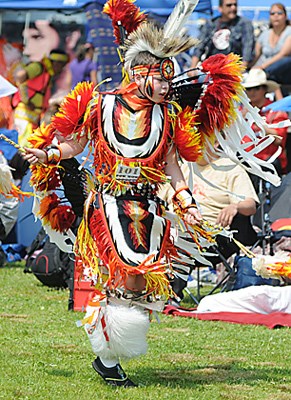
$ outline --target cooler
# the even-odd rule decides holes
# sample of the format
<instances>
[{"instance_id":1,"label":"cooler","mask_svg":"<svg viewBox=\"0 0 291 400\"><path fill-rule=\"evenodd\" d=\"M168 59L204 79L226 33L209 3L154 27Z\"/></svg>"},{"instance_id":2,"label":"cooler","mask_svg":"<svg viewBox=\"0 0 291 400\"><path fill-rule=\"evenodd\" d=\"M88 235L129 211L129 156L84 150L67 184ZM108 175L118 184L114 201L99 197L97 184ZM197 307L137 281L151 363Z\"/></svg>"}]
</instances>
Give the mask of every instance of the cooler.
<instances>
[{"instance_id":1,"label":"cooler","mask_svg":"<svg viewBox=\"0 0 291 400\"><path fill-rule=\"evenodd\" d=\"M80 311L84 312L86 308L88 301L92 295L94 291L95 290L91 287L91 283L87 281L80 279L80 273L75 270L74 275L74 280L73 301L73 310L76 311Z\"/></svg>"}]
</instances>

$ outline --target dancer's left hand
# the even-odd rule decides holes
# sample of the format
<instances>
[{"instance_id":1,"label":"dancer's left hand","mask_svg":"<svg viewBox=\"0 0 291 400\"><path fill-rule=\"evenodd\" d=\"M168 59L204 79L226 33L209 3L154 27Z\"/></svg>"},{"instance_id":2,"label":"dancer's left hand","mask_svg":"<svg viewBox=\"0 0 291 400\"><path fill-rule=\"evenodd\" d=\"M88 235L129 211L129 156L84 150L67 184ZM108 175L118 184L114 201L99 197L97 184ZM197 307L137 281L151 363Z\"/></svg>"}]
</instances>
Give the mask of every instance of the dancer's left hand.
<instances>
[{"instance_id":1,"label":"dancer's left hand","mask_svg":"<svg viewBox=\"0 0 291 400\"><path fill-rule=\"evenodd\" d=\"M184 221L190 225L196 225L202 222L202 218L201 214L197 208L193 207L192 207L188 209L186 214L185 214L183 219L186 220Z\"/></svg>"}]
</instances>

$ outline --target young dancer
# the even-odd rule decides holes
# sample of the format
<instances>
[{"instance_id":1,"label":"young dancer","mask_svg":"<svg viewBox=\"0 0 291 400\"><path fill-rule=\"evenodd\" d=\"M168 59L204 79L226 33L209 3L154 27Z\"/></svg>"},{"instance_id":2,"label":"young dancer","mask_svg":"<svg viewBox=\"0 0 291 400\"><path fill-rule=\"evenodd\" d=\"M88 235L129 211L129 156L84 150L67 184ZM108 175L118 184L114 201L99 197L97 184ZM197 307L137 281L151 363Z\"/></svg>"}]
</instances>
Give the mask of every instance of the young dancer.
<instances>
[{"instance_id":1,"label":"young dancer","mask_svg":"<svg viewBox=\"0 0 291 400\"><path fill-rule=\"evenodd\" d=\"M213 132L221 130L234 120L233 106L234 98L243 91L240 84L242 68L237 56L215 56L212 61L204 63L204 72L211 77L211 89L203 92L204 101L199 101L195 111L189 107L183 108L169 98L174 70L171 58L193 45L193 40L185 35L174 34L165 26L163 30L148 22L131 1L109 1L104 8L105 13L112 14L118 43L120 43L120 20L116 13L125 10L126 21L121 21L128 35L121 48L124 59L125 70L130 78L128 83L110 93L102 93L94 90L93 85L86 82L79 84L66 98L49 126L39 128L31 139L32 148L26 148L25 159L31 163L32 181L38 195L41 199L38 214L47 228L60 232L68 232L75 218L74 211L70 205L64 203L53 190L59 187L62 170L59 163L78 154L89 144L94 160L94 181L91 188L85 173L82 178L87 191L83 219L79 227L74 249L76 256L76 267L91 280L96 294L89 303L83 323L97 357L93 364L94 369L110 385L130 387L135 385L127 376L119 364L119 359L131 358L147 352L146 336L149 326L149 315L152 310L162 310L165 300L172 294L169 282L179 263L179 274L188 274L185 255L198 254L201 248L200 237L206 242L213 240L211 232L204 224L177 162L179 156L194 162L204 149L203 136L213 143ZM189 246L188 240L175 242L170 230L171 221L164 217L163 205L156 196L159 186L169 181L175 190L174 200L176 211L185 229L195 242ZM184 248L183 256L178 252L177 247Z\"/></svg>"}]
</instances>

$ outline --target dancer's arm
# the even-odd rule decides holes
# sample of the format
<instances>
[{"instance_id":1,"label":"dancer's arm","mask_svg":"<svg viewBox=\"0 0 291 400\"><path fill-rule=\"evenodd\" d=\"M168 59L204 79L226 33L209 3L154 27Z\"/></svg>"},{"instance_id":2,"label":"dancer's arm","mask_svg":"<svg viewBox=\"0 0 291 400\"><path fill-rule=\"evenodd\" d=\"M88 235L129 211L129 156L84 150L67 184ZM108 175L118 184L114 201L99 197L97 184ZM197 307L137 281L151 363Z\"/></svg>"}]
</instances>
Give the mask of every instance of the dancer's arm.
<instances>
[{"instance_id":1,"label":"dancer's arm","mask_svg":"<svg viewBox=\"0 0 291 400\"><path fill-rule=\"evenodd\" d=\"M175 191L176 192L184 188L188 187L187 183L186 183L182 172L177 161L176 150L174 147L168 154L166 160L167 163L165 171L167 175L171 176L171 184ZM192 224L196 224L198 223L203 219L200 213L196 207L189 207L184 215L184 219L187 223Z\"/></svg>"},{"instance_id":2,"label":"dancer's arm","mask_svg":"<svg viewBox=\"0 0 291 400\"><path fill-rule=\"evenodd\" d=\"M72 141L74 140L64 142L57 146L61 152L61 159L68 159L73 157L79 154L83 151L86 146L87 142L88 141L86 137L82 137L79 141ZM31 164L35 164L40 163L46 164L48 160L47 159L47 153L45 149L27 148L26 146L25 151L26 153L22 157Z\"/></svg>"}]
</instances>

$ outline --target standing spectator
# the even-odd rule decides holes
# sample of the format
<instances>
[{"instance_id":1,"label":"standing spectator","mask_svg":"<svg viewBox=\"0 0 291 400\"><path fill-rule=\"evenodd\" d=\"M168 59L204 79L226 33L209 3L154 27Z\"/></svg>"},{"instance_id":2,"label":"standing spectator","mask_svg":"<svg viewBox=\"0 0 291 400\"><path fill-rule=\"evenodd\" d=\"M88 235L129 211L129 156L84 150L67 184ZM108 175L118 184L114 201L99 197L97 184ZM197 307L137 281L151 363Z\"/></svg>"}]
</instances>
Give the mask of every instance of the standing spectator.
<instances>
[{"instance_id":1,"label":"standing spectator","mask_svg":"<svg viewBox=\"0 0 291 400\"><path fill-rule=\"evenodd\" d=\"M79 82L84 81L92 81L96 86L97 82L97 64L93 61L94 51L94 47L91 43L87 43L79 46L77 51L76 58L72 60L69 66L68 79L68 87L74 88Z\"/></svg>"},{"instance_id":2,"label":"standing spectator","mask_svg":"<svg viewBox=\"0 0 291 400\"><path fill-rule=\"evenodd\" d=\"M270 13L270 22L269 29L265 30L259 37L255 47L255 68L263 69L267 74L268 78L282 84L291 84L291 77L290 73L291 67L291 27L288 20L285 6L280 3L275 3L271 6Z\"/></svg>"},{"instance_id":3,"label":"standing spectator","mask_svg":"<svg viewBox=\"0 0 291 400\"><path fill-rule=\"evenodd\" d=\"M237 15L237 0L219 0L219 10L221 15L205 23L201 30L201 33L199 38L200 42L198 46L194 50L194 54L192 58L192 63L191 68L195 68L200 61L212 55L219 53L228 54L232 52L241 56L244 64L247 68L254 56L254 35L252 23L248 20Z\"/></svg>"},{"instance_id":4,"label":"standing spectator","mask_svg":"<svg viewBox=\"0 0 291 400\"><path fill-rule=\"evenodd\" d=\"M260 108L260 113L265 119L267 124L273 124L288 119L287 113L280 111L264 110L265 107L272 103L272 101L266 97L266 94L273 92L280 88L279 84L273 81L267 79L266 73L262 70L258 69L251 69L244 81L243 84L246 89L249 98L252 106ZM277 151L279 146L282 147L282 151L278 158L272 163L275 167L280 175L286 173L288 161L285 147L287 138L287 127L279 128L273 128L265 127L266 135L274 135L276 140L257 155L261 160L269 160L272 155ZM252 128L255 132L259 132L259 129L254 122ZM244 110L242 110L243 114Z\"/></svg>"},{"instance_id":5,"label":"standing spectator","mask_svg":"<svg viewBox=\"0 0 291 400\"><path fill-rule=\"evenodd\" d=\"M59 75L68 61L68 55L63 51L59 49L51 50L49 57L45 57L41 62L34 62L30 63L22 69L17 72L16 77L16 82L19 89L12 99L12 104L15 109L14 114L14 122L15 128L19 133L19 144L23 146L27 145L27 139L34 129L39 125L42 115L46 110L48 106L48 101L51 96L51 87L53 82L53 78Z\"/></svg>"}]
</instances>

